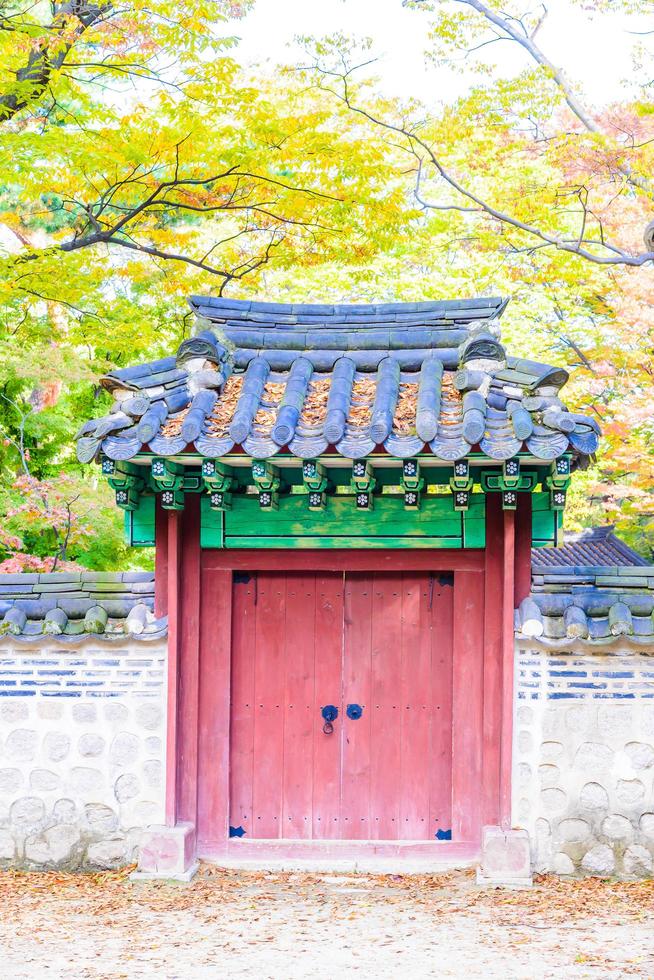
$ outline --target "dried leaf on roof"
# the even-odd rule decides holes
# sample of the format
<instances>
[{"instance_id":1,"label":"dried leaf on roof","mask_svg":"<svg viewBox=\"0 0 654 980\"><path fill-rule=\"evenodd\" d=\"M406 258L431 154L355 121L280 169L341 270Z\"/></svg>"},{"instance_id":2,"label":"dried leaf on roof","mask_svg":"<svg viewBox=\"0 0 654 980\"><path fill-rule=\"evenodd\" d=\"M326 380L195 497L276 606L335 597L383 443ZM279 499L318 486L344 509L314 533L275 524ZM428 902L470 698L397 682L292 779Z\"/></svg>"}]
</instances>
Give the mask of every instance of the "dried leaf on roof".
<instances>
[{"instance_id":1,"label":"dried leaf on roof","mask_svg":"<svg viewBox=\"0 0 654 980\"><path fill-rule=\"evenodd\" d=\"M372 410L376 393L376 378L358 378L353 382L351 397L351 404L347 423L356 428L362 428L370 425L372 414Z\"/></svg>"},{"instance_id":2,"label":"dried leaf on roof","mask_svg":"<svg viewBox=\"0 0 654 980\"><path fill-rule=\"evenodd\" d=\"M173 438L180 435L182 425L188 413L189 409L187 408L175 415L168 418L161 428L161 435L167 438Z\"/></svg>"},{"instance_id":3,"label":"dried leaf on roof","mask_svg":"<svg viewBox=\"0 0 654 980\"><path fill-rule=\"evenodd\" d=\"M415 434L415 429L418 391L419 387L418 383L410 382L405 383L400 383L398 398L393 419L393 430L394 434L403 436Z\"/></svg>"},{"instance_id":4,"label":"dried leaf on roof","mask_svg":"<svg viewBox=\"0 0 654 980\"><path fill-rule=\"evenodd\" d=\"M284 383L276 382L266 382L264 388L258 410L253 421L253 426L258 430L259 434L268 434L272 428L276 418L286 387Z\"/></svg>"},{"instance_id":5,"label":"dried leaf on roof","mask_svg":"<svg viewBox=\"0 0 654 980\"><path fill-rule=\"evenodd\" d=\"M243 381L243 375L231 375L226 382L210 416L207 421L207 433L213 436L222 437L226 435L242 391Z\"/></svg>"},{"instance_id":6,"label":"dried leaf on roof","mask_svg":"<svg viewBox=\"0 0 654 980\"><path fill-rule=\"evenodd\" d=\"M305 424L319 426L325 421L329 393L331 386L331 376L310 381L308 392L304 402L301 414L301 419Z\"/></svg>"},{"instance_id":7,"label":"dried leaf on roof","mask_svg":"<svg viewBox=\"0 0 654 980\"><path fill-rule=\"evenodd\" d=\"M463 415L462 408L462 395L454 385L454 373L450 372L445 372L443 376L441 387L441 411L439 424L445 427L457 425L461 423Z\"/></svg>"}]
</instances>

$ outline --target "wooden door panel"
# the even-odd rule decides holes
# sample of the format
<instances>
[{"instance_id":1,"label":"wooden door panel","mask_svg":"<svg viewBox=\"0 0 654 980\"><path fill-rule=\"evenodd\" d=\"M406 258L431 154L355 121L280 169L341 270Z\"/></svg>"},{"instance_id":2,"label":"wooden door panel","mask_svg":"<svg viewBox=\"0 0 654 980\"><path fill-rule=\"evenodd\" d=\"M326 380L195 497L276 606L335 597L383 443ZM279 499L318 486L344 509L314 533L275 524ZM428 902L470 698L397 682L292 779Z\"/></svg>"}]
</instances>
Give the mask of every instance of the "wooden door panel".
<instances>
[{"instance_id":1,"label":"wooden door panel","mask_svg":"<svg viewBox=\"0 0 654 980\"><path fill-rule=\"evenodd\" d=\"M254 676L256 640L256 614L255 599L256 577L241 574L234 578L232 604L232 664L231 687L230 742L230 826L235 829L241 828L251 837L254 833L252 816L254 765Z\"/></svg>"},{"instance_id":2,"label":"wooden door panel","mask_svg":"<svg viewBox=\"0 0 654 980\"><path fill-rule=\"evenodd\" d=\"M252 838L383 840L444 840L452 827L452 711L453 599L452 576L411 573L302 573L264 572L234 584L230 794L230 824ZM340 710L332 735L323 734L321 708L332 703ZM364 714L356 720L347 717L347 704L361 704ZM466 759L473 760L472 746L479 733L465 735ZM475 623L478 615L467 608L470 598L467 577L465 610ZM454 838L469 828L458 817ZM479 657L477 652L464 658L468 666ZM460 776L469 788L475 776ZM473 626L472 643L478 645L478 630Z\"/></svg>"},{"instance_id":3,"label":"wooden door panel","mask_svg":"<svg viewBox=\"0 0 654 980\"><path fill-rule=\"evenodd\" d=\"M432 726L434 722L432 708L432 619L429 607L430 592L428 576L406 572L402 584L402 662L399 700L401 717L399 738L402 763L399 775L400 819L399 837L405 840L422 840L430 838L431 765L426 777L424 759L430 759Z\"/></svg>"},{"instance_id":4,"label":"wooden door panel","mask_svg":"<svg viewBox=\"0 0 654 980\"><path fill-rule=\"evenodd\" d=\"M341 826L344 839L368 839L370 835L370 798L371 752L370 729L372 713L369 709L371 702L371 641L373 594L372 576L365 573L354 573L345 577L343 644L343 680L341 736L342 743ZM363 716L355 723L346 718L346 707L350 702L364 705Z\"/></svg>"},{"instance_id":5,"label":"wooden door panel","mask_svg":"<svg viewBox=\"0 0 654 980\"><path fill-rule=\"evenodd\" d=\"M397 839L399 835L400 807L400 788L397 781L402 769L400 729L402 724L401 689L402 655L402 573L374 575L371 583L373 592L371 635L371 667L370 704L365 707L370 713L370 743L371 766L370 789L370 838L380 840ZM345 722L349 726L359 723Z\"/></svg>"},{"instance_id":6,"label":"wooden door panel","mask_svg":"<svg viewBox=\"0 0 654 980\"><path fill-rule=\"evenodd\" d=\"M285 679L283 705L283 736L284 740L282 825L279 836L296 839L311 838L313 830L312 811L314 772L311 762L313 755L313 741L317 718L314 708L315 650L316 623L315 618L316 587L315 576L301 573L293 573L286 576Z\"/></svg>"},{"instance_id":7,"label":"wooden door panel","mask_svg":"<svg viewBox=\"0 0 654 980\"><path fill-rule=\"evenodd\" d=\"M272 573L259 573L257 577L254 690L254 756L253 779L253 836L267 838L281 837L284 745L284 716L286 633L286 578Z\"/></svg>"},{"instance_id":8,"label":"wooden door panel","mask_svg":"<svg viewBox=\"0 0 654 980\"><path fill-rule=\"evenodd\" d=\"M426 611L431 623L431 700L430 704L431 730L430 765L429 769L430 797L429 820L431 839L440 831L443 836L452 831L452 712L453 628L453 613L454 587L451 575L435 575L429 584L430 600Z\"/></svg>"},{"instance_id":9,"label":"wooden door panel","mask_svg":"<svg viewBox=\"0 0 654 980\"><path fill-rule=\"evenodd\" d=\"M343 721L342 685L343 659L343 603L344 599L343 574L323 574L316 576L315 595L315 685L313 727L313 777L312 834L315 839L340 839L344 836L340 822L341 790L341 736ZM323 734L322 708L329 704L336 706L340 712L331 735Z\"/></svg>"}]
</instances>

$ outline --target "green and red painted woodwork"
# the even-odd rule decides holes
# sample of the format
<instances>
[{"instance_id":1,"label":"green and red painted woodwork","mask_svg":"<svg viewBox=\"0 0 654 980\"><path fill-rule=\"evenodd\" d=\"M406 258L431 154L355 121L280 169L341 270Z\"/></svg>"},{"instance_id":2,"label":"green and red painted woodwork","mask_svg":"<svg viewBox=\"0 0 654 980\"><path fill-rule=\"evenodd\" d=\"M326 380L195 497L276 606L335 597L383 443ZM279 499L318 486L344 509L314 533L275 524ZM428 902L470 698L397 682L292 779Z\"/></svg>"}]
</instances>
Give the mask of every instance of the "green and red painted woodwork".
<instances>
[{"instance_id":1,"label":"green and red painted woodwork","mask_svg":"<svg viewBox=\"0 0 654 980\"><path fill-rule=\"evenodd\" d=\"M107 463L120 506L124 508L127 540L135 546L151 546L154 542L154 491L164 509L182 510L188 495L202 493L201 547L249 547L328 548L337 547L414 548L483 547L485 542L485 506L483 494L498 494L504 511L515 510L525 494L533 497L532 535L534 547L556 543L570 475L570 461L565 457L548 466L524 467L517 457L492 470L470 465L469 459L456 462L452 469L424 466L419 459L392 461L395 465L374 467L371 460L354 461L350 483L343 484L343 467L330 469L318 460L306 460L301 467L279 467L268 461L253 460L248 468L205 459L200 469L160 458L152 459L150 476L142 465Z\"/></svg>"},{"instance_id":2,"label":"green and red painted woodwork","mask_svg":"<svg viewBox=\"0 0 654 980\"><path fill-rule=\"evenodd\" d=\"M475 859L482 824L509 823L513 637L506 627L512 620L519 568L528 564L531 541L527 494L521 496L517 512L502 510L499 493L480 497L486 504L486 549L218 549L201 547L200 496L191 496L183 512L156 510L157 534L166 538L165 563L157 566L158 582L166 582L170 634L168 771L167 776L168 823L189 821L197 828L200 856L230 859L355 859L366 855L407 857L427 864L444 856ZM325 737L319 709L327 703L338 705L341 728ZM399 718L429 702L424 695L430 684L437 695L411 732ZM364 704L362 719L346 721L347 703ZM434 822L433 835L416 836L423 822ZM344 828L364 816L365 833ZM400 750L399 768L381 764ZM352 737L341 758L334 746ZM230 828L245 828L244 837L230 837ZM426 740L430 739L431 764L424 761Z\"/></svg>"}]
</instances>

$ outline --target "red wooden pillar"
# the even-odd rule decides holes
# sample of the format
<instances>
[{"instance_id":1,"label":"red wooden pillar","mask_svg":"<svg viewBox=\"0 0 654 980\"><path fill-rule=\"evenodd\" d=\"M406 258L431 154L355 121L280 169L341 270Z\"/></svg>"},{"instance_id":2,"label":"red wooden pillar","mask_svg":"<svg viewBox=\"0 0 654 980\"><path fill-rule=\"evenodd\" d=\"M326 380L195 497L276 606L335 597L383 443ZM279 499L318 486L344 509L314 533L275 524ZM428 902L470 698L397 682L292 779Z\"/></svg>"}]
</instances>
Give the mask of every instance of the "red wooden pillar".
<instances>
[{"instance_id":1,"label":"red wooden pillar","mask_svg":"<svg viewBox=\"0 0 654 980\"><path fill-rule=\"evenodd\" d=\"M483 732L484 760L482 786L482 819L484 825L498 824L500 816L500 769L501 747L503 679L503 565L504 529L500 493L486 494L486 548L484 556L485 584L484 619L484 689Z\"/></svg>"},{"instance_id":2,"label":"red wooden pillar","mask_svg":"<svg viewBox=\"0 0 654 980\"><path fill-rule=\"evenodd\" d=\"M155 584L154 611L157 617L165 616L167 612L168 594L168 582L167 578L168 568L168 516L169 512L163 509L160 502L159 496L155 496Z\"/></svg>"},{"instance_id":3,"label":"red wooden pillar","mask_svg":"<svg viewBox=\"0 0 654 980\"><path fill-rule=\"evenodd\" d=\"M514 630L515 558L515 512L507 510L504 514L503 564L502 631L502 711L500 753L500 826L504 829L510 829L511 825L512 736L513 720L514 654L515 649Z\"/></svg>"},{"instance_id":4,"label":"red wooden pillar","mask_svg":"<svg viewBox=\"0 0 654 980\"><path fill-rule=\"evenodd\" d=\"M182 542L181 513L171 510L167 515L167 556L168 560L167 579L168 641L167 686L166 781L165 807L167 826L175 826L177 812L177 769L179 662L180 657L179 640L179 625L180 611L179 594Z\"/></svg>"},{"instance_id":5,"label":"red wooden pillar","mask_svg":"<svg viewBox=\"0 0 654 980\"><path fill-rule=\"evenodd\" d=\"M199 742L198 769L202 775L198 787L197 836L204 846L209 845L214 854L226 850L229 832L230 721L231 709L232 590L232 571L227 569L207 569L205 560L202 564L202 584L200 638Z\"/></svg>"},{"instance_id":6,"label":"red wooden pillar","mask_svg":"<svg viewBox=\"0 0 654 980\"><path fill-rule=\"evenodd\" d=\"M201 596L200 499L198 495L187 494L182 519L183 530L181 562L181 579L178 591L179 603L178 609L179 661L178 715L177 776L177 806L176 819L196 825L197 818L198 766L198 740Z\"/></svg>"}]
</instances>

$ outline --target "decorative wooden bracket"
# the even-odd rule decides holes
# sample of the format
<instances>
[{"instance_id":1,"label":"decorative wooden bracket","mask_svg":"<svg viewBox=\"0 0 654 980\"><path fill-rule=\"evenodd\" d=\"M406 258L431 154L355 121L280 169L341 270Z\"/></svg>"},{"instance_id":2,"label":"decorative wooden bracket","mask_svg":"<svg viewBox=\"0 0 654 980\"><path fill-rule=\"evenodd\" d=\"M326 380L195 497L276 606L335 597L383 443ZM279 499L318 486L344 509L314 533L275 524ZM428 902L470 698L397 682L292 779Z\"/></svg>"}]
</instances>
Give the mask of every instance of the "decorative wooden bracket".
<instances>
[{"instance_id":1,"label":"decorative wooden bracket","mask_svg":"<svg viewBox=\"0 0 654 980\"><path fill-rule=\"evenodd\" d=\"M234 482L233 472L230 467L211 459L204 459L202 463L201 474L204 487L209 493L210 507L215 510L227 510L231 508L232 496L231 492Z\"/></svg>"},{"instance_id":2,"label":"decorative wooden bracket","mask_svg":"<svg viewBox=\"0 0 654 980\"><path fill-rule=\"evenodd\" d=\"M101 467L103 474L108 476L108 483L115 492L115 501L117 506L126 511L134 511L139 508L141 495L148 490L147 476L142 468L129 463L121 461L117 462L103 457Z\"/></svg>"},{"instance_id":3,"label":"decorative wooden bracket","mask_svg":"<svg viewBox=\"0 0 654 980\"><path fill-rule=\"evenodd\" d=\"M259 504L262 509L277 509L278 505L278 493L281 483L278 469L266 460L253 460L251 470L254 482L257 487L259 495Z\"/></svg>"},{"instance_id":4,"label":"decorative wooden bracket","mask_svg":"<svg viewBox=\"0 0 654 980\"><path fill-rule=\"evenodd\" d=\"M555 511L561 511L565 510L566 502L566 494L570 483L571 473L570 459L566 456L561 456L550 465L550 473L545 479L544 484L549 488L551 508Z\"/></svg>"},{"instance_id":5,"label":"decorative wooden bracket","mask_svg":"<svg viewBox=\"0 0 654 980\"><path fill-rule=\"evenodd\" d=\"M453 466L453 474L449 482L453 497L454 511L467 511L470 503L470 497L473 487L473 479L470 474L469 462L466 458L455 462Z\"/></svg>"},{"instance_id":6,"label":"decorative wooden bracket","mask_svg":"<svg viewBox=\"0 0 654 980\"><path fill-rule=\"evenodd\" d=\"M502 482L502 490L514 489L518 489L520 482L520 460L516 457L503 461Z\"/></svg>"},{"instance_id":7,"label":"decorative wooden bracket","mask_svg":"<svg viewBox=\"0 0 654 980\"><path fill-rule=\"evenodd\" d=\"M316 511L324 510L327 499L327 492L329 483L326 470L324 466L315 460L303 460L302 473L304 486L307 491L308 506L309 510Z\"/></svg>"},{"instance_id":8,"label":"decorative wooden bracket","mask_svg":"<svg viewBox=\"0 0 654 980\"><path fill-rule=\"evenodd\" d=\"M404 506L405 510L417 510L420 506L421 493L424 488L425 482L420 473L420 467L418 461L413 459L404 459L402 466L402 483L404 491Z\"/></svg>"},{"instance_id":9,"label":"decorative wooden bracket","mask_svg":"<svg viewBox=\"0 0 654 980\"><path fill-rule=\"evenodd\" d=\"M353 461L351 481L351 485L355 493L356 509L369 511L373 509L374 499L373 494L377 483L372 465L368 460L362 459Z\"/></svg>"},{"instance_id":10,"label":"decorative wooden bracket","mask_svg":"<svg viewBox=\"0 0 654 980\"><path fill-rule=\"evenodd\" d=\"M151 467L151 476L156 486L161 492L160 498L163 509L179 511L184 510L184 466L161 457L157 457L152 460Z\"/></svg>"}]
</instances>

